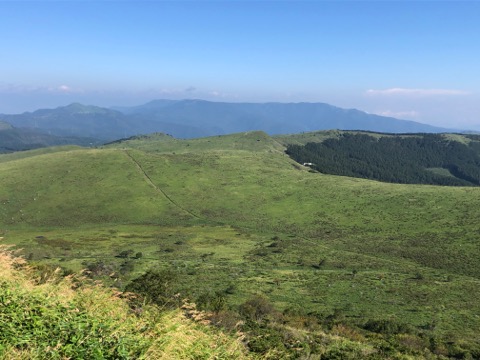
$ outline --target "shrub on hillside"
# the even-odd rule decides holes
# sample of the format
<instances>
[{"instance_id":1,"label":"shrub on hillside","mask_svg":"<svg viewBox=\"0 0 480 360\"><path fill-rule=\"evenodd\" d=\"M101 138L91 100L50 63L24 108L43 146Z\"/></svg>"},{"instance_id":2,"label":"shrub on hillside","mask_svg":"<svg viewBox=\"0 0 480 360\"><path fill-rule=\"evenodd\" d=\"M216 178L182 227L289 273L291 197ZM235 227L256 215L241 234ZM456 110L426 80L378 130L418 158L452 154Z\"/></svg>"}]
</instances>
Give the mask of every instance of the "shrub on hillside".
<instances>
[{"instance_id":1,"label":"shrub on hillside","mask_svg":"<svg viewBox=\"0 0 480 360\"><path fill-rule=\"evenodd\" d=\"M272 304L264 297L259 295L255 295L241 305L240 304L239 312L244 318L251 321L260 322L267 317L272 315L276 313L276 312Z\"/></svg>"},{"instance_id":2,"label":"shrub on hillside","mask_svg":"<svg viewBox=\"0 0 480 360\"><path fill-rule=\"evenodd\" d=\"M131 281L131 283L126 286L125 291L135 293L141 296L141 300L153 303L162 307L169 308L179 307L181 304L180 294L176 285L179 283L177 273L168 269L152 269L139 277Z\"/></svg>"}]
</instances>

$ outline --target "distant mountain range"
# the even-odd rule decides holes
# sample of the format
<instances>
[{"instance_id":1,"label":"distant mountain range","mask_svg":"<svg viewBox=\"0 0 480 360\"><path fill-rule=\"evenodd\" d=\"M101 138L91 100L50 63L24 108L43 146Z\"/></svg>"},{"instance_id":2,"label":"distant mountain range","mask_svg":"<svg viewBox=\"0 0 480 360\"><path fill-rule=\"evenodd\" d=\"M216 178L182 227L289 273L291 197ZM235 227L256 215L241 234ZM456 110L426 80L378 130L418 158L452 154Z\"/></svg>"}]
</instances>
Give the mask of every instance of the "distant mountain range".
<instances>
[{"instance_id":1,"label":"distant mountain range","mask_svg":"<svg viewBox=\"0 0 480 360\"><path fill-rule=\"evenodd\" d=\"M56 136L47 134L35 129L23 128L14 128L11 124L1 121L0 122L0 153L8 153L18 151L28 150L45 147L61 145L67 145L72 144L84 146L89 146L93 144L99 144L98 140L84 137L64 136Z\"/></svg>"},{"instance_id":2,"label":"distant mountain range","mask_svg":"<svg viewBox=\"0 0 480 360\"><path fill-rule=\"evenodd\" d=\"M96 138L106 142L135 135L156 132L167 133L177 138L193 138L256 130L262 130L271 135L295 133L329 129L352 130L363 130L392 133L405 133L424 132L429 133L448 132L452 130L409 121L375 115L353 109L344 109L322 103L238 103L212 102L201 100L155 100L143 105L132 107L118 107L110 109L94 106L88 106L76 103L54 109L43 109L16 115L0 115L0 119L18 128L27 128L58 136L72 136Z\"/></svg>"}]
</instances>

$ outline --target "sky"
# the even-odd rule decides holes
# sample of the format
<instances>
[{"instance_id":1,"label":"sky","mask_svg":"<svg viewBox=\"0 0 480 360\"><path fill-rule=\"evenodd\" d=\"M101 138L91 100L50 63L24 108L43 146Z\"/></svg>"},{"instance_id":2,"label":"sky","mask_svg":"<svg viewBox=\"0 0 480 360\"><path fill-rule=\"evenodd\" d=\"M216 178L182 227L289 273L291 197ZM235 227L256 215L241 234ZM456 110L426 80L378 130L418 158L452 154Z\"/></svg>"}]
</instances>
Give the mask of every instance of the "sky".
<instances>
[{"instance_id":1,"label":"sky","mask_svg":"<svg viewBox=\"0 0 480 360\"><path fill-rule=\"evenodd\" d=\"M234 102L321 102L345 108L356 108L367 112L451 128L480 129L480 1L220 1L0 1L0 113L10 114L67 105L73 102L102 106L139 105L154 99L199 99Z\"/></svg>"}]
</instances>

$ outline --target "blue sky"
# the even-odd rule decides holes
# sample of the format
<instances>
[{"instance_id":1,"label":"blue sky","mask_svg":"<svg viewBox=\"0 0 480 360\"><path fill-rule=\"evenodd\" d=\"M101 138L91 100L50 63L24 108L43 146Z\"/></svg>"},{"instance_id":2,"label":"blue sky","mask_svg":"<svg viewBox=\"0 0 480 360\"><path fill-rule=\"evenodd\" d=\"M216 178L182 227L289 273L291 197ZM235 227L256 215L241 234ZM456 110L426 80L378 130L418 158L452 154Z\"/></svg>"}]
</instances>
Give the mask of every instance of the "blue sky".
<instances>
[{"instance_id":1,"label":"blue sky","mask_svg":"<svg viewBox=\"0 0 480 360\"><path fill-rule=\"evenodd\" d=\"M217 101L256 102L274 101L289 102L319 102L443 126L480 128L480 1L442 1L145 1L0 1L0 45L2 49L0 60L0 113L14 113L64 105L75 101L102 106L137 105L158 98L178 99L195 98Z\"/></svg>"}]
</instances>

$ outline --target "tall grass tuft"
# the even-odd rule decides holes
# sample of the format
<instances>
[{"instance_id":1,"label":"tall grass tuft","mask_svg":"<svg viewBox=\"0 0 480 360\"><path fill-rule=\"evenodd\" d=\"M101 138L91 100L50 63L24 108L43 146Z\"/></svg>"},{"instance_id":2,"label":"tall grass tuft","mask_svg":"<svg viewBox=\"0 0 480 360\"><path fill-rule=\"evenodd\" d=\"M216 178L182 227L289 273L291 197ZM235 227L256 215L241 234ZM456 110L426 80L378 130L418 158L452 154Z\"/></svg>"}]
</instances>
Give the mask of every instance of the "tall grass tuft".
<instances>
[{"instance_id":1,"label":"tall grass tuft","mask_svg":"<svg viewBox=\"0 0 480 360\"><path fill-rule=\"evenodd\" d=\"M16 258L4 248L0 248L0 359L161 359L239 359L246 358L245 351L240 341L224 334L213 328L186 318L181 310L161 313L155 306L145 306L140 313L134 313L120 294L96 284L88 282L80 277L59 278L52 275L50 279L39 283L35 277L35 271L20 258Z\"/></svg>"}]
</instances>

